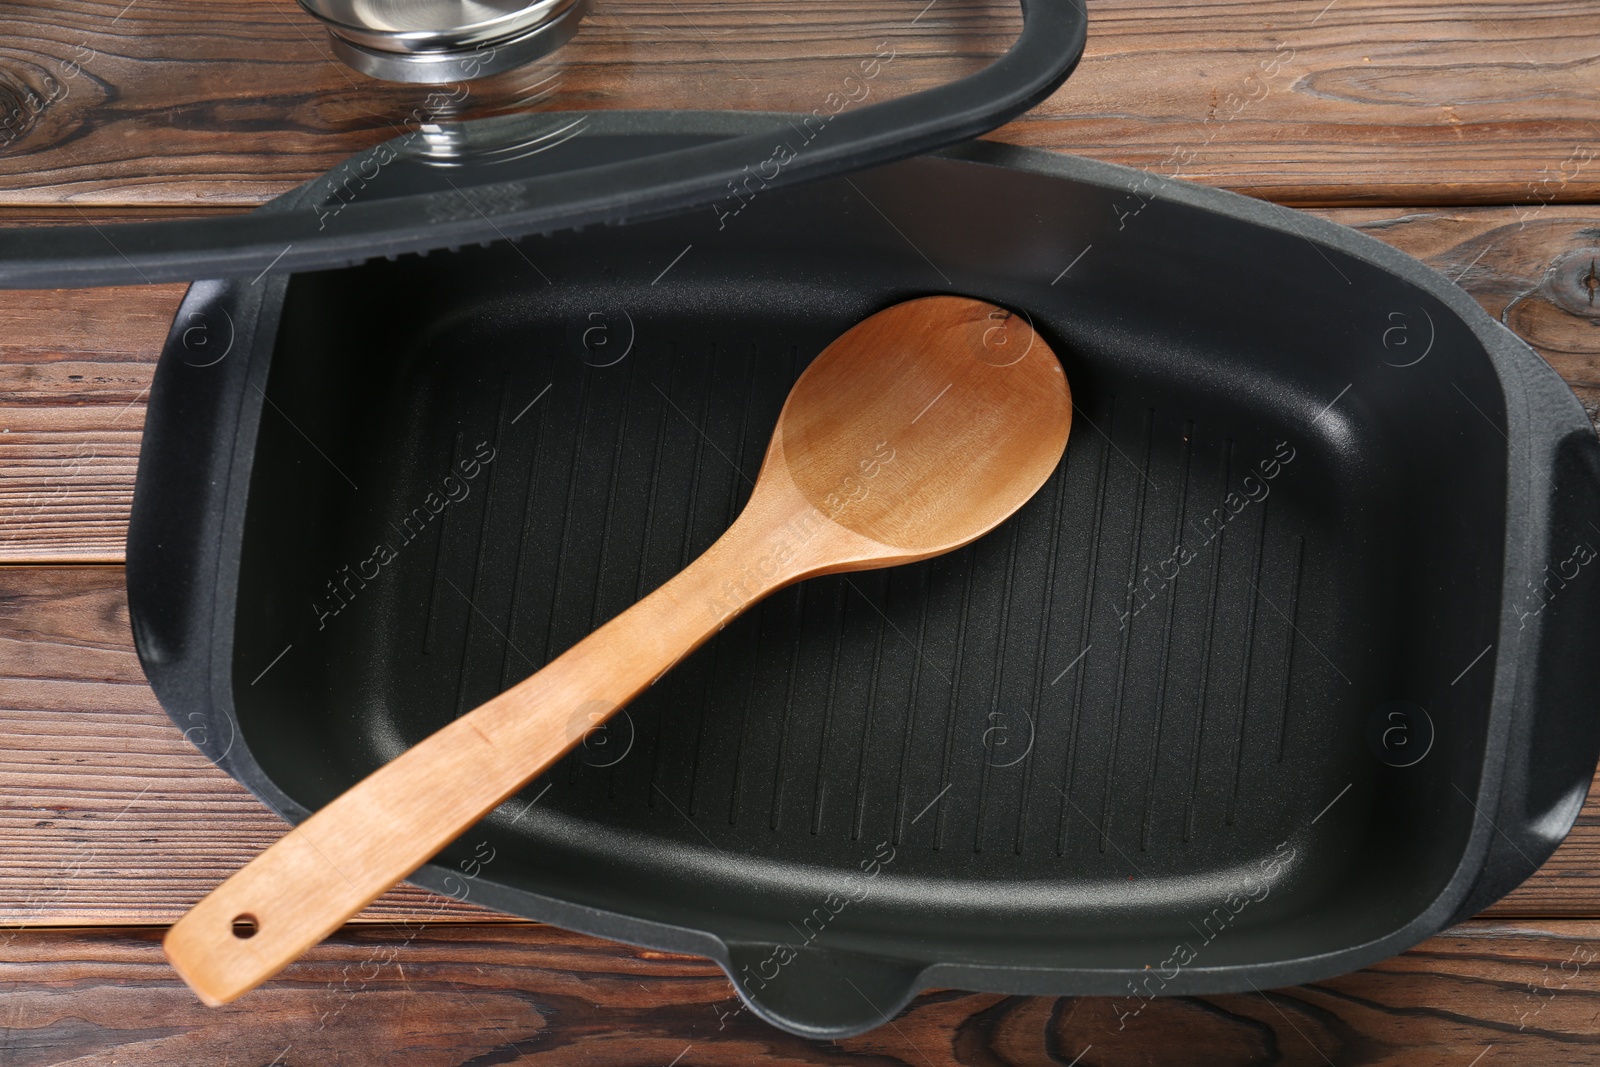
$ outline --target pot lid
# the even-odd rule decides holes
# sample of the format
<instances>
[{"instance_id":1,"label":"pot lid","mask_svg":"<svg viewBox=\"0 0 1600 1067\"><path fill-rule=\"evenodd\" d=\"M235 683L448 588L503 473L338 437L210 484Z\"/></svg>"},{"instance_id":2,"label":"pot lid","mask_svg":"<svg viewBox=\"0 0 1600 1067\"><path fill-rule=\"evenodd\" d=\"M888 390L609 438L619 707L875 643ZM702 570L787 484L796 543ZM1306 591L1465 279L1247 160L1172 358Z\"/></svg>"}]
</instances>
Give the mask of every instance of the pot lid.
<instances>
[{"instance_id":1,"label":"pot lid","mask_svg":"<svg viewBox=\"0 0 1600 1067\"><path fill-rule=\"evenodd\" d=\"M300 0L327 32L317 50L351 91L372 89L376 77L418 100L390 137L249 213L117 223L94 222L0 229L0 288L116 285L319 269L401 254L700 209L723 223L759 192L908 157L986 132L1042 101L1070 74L1084 48L1086 16L1078 0L1021 0L1022 28L1005 52L973 73L925 86L917 60L972 51L973 40L1005 29L974 30L970 8L945 14L915 2L890 27L856 27L851 41L824 24L849 12L808 9L804 24L776 15L784 26L802 26L816 62L837 57L839 80L807 114L752 113L731 107L749 101L749 87L708 86L706 104L731 106L720 114L684 111L668 121L682 137L652 143L662 121L592 109L596 86L561 79L562 47L586 19L614 31L587 0ZM0 158L42 173L66 167L48 133L70 113L87 127L129 121L115 108L139 41L114 54L88 43L51 62L60 70L23 72L40 85L12 92L21 104L0 128ZM210 123L225 130L205 150L269 154L244 121ZM736 29L717 36L671 0L658 14L678 13L726 61ZM170 55L183 39L160 17L139 21L123 11ZM625 57L638 64L658 45L640 26ZM340 99L326 95L298 105L308 115L339 108ZM186 90L191 97L228 90L225 84ZM763 64L759 77L769 79L782 64ZM216 73L201 63L194 77L203 80Z\"/></svg>"}]
</instances>

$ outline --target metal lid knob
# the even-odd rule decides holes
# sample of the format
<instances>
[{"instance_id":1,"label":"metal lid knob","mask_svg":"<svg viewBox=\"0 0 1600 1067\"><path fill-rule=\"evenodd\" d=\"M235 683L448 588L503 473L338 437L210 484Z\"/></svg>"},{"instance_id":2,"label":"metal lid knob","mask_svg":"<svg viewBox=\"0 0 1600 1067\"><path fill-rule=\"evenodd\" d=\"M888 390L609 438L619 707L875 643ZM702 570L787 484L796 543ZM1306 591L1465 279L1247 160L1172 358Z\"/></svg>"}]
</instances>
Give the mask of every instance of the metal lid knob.
<instances>
[{"instance_id":1,"label":"metal lid knob","mask_svg":"<svg viewBox=\"0 0 1600 1067\"><path fill-rule=\"evenodd\" d=\"M435 84L480 78L520 66L557 49L574 35L592 0L327 0L299 0L302 7L325 24L339 59L358 70L383 80Z\"/></svg>"}]
</instances>

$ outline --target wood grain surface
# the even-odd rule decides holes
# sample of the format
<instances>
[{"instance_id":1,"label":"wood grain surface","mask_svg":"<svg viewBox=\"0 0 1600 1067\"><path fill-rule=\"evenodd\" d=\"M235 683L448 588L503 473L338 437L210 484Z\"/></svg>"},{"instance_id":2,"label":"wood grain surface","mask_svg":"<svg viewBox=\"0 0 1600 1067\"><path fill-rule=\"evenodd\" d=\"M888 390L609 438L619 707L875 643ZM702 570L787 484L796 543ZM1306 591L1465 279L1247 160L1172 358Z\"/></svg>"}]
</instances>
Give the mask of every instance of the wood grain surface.
<instances>
[{"instance_id":1,"label":"wood grain surface","mask_svg":"<svg viewBox=\"0 0 1600 1067\"><path fill-rule=\"evenodd\" d=\"M999 138L1145 167L1183 155L1182 176L1294 203L1581 203L1599 195L1600 21L1586 0L1410 0L1216 0L1175 4L1144 0L1099 0L1089 7L1089 45L1078 71L1045 105L999 132ZM320 26L287 0L105 0L15 0L0 11L0 103L21 114L0 135L0 204L254 205L327 169L339 159L399 132L430 89L382 84L334 63ZM574 41L546 62L481 83L464 106L470 115L517 109L659 108L811 110L881 41L891 42L897 57L876 86L877 99L945 82L980 68L1009 44L1021 23L1014 0L829 0L801 5L765 0L603 0Z\"/></svg>"},{"instance_id":2,"label":"wood grain surface","mask_svg":"<svg viewBox=\"0 0 1600 1067\"><path fill-rule=\"evenodd\" d=\"M1600 1043L1600 794L1592 792L1571 836L1542 871L1481 919L1359 973L1291 990L1155 1001L1117 1028L1127 1002L930 992L874 1033L835 1044L791 1038L741 1011L728 982L711 963L598 942L401 887L270 985L223 1011L203 1010L160 959L160 928L284 831L282 823L198 754L158 708L132 652L119 566L147 388L182 287L0 294L0 928L0 960L0 1064L294 1065L568 1063L623 1065L787 1063L1132 1065L1137 1064L1590 1064ZM1143 167L1320 211L1420 257L1447 274L1553 363L1597 418L1600 398L1600 18L1585 0L1192 0L1093 0L1088 50L1076 74L1049 102L991 136ZM319 27L288 0L13 0L0 9L0 225L63 224L245 211L405 127L428 90L380 84L332 63ZM859 58L889 40L897 57L873 92L893 97L977 70L1007 46L1019 25L1013 0L602 0L580 36L552 60L473 86L463 113L600 108L753 108L810 111Z\"/></svg>"},{"instance_id":3,"label":"wood grain surface","mask_svg":"<svg viewBox=\"0 0 1600 1067\"><path fill-rule=\"evenodd\" d=\"M1030 1065L1217 1067L1222 1065L1463 1067L1591 1065L1600 1036L1600 923L1588 920L1512 924L1468 923L1366 970L1306 986L1229 995L1157 999L1140 1006L1134 998L1048 998L940 991L924 993L889 1023L857 1038L812 1042L777 1031L741 1008L728 979L708 961L609 944L547 927L469 924L348 927L269 984L226 1009L203 1008L161 962L158 929L0 932L0 996L6 1023L0 1057L16 1067L62 1063L154 1067L185 1064L303 1067L550 1065L603 1064L610 1067L852 1063L912 1067Z\"/></svg>"},{"instance_id":4,"label":"wood grain surface","mask_svg":"<svg viewBox=\"0 0 1600 1067\"><path fill-rule=\"evenodd\" d=\"M121 561L144 416L144 402L156 361L185 287L173 286L87 290L70 295L48 291L18 291L0 296L0 560Z\"/></svg>"}]
</instances>

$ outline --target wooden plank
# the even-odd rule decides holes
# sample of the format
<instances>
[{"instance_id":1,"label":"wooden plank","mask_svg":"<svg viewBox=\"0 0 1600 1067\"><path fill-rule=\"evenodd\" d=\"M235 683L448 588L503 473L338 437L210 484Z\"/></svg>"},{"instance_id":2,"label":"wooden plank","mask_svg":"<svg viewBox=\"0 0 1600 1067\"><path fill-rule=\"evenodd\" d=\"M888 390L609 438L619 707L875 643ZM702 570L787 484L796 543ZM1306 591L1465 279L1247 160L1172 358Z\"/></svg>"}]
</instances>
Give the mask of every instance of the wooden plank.
<instances>
[{"instance_id":1,"label":"wooden plank","mask_svg":"<svg viewBox=\"0 0 1600 1067\"><path fill-rule=\"evenodd\" d=\"M214 885L284 832L285 824L193 748L158 706L133 652L121 567L0 568L0 757L0 925L170 922ZM364 919L482 917L487 912L404 885L364 912Z\"/></svg>"},{"instance_id":2,"label":"wooden plank","mask_svg":"<svg viewBox=\"0 0 1600 1067\"><path fill-rule=\"evenodd\" d=\"M494 925L346 928L261 990L222 1010L203 1008L163 962L157 930L24 931L0 946L0 997L5 1003L7 1062L23 1067L69 1062L157 1067L178 1064L386 1065L607 1064L615 1067L859 1063L932 1067L1014 1064L1112 1065L1324 1064L1471 1067L1499 1064L1589 1065L1600 1037L1600 922L1470 923L1372 968L1308 986L1241 994L1153 999L1011 997L950 991L924 993L886 1026L837 1042L804 1040L776 1031L742 1008L728 979L709 961L614 945L547 927Z\"/></svg>"},{"instance_id":3,"label":"wooden plank","mask_svg":"<svg viewBox=\"0 0 1600 1067\"><path fill-rule=\"evenodd\" d=\"M201 757L159 707L142 676L132 645L121 571L118 567L0 567L0 737L0 857L0 925L76 925L167 923L284 833L285 826L242 787ZM1499 916L1600 916L1600 787L1597 783L1568 839L1540 872L1489 912ZM486 912L405 887L368 910L364 920L420 915L449 920L481 918Z\"/></svg>"},{"instance_id":4,"label":"wooden plank","mask_svg":"<svg viewBox=\"0 0 1600 1067\"><path fill-rule=\"evenodd\" d=\"M143 396L184 287L162 286L64 292L28 291L0 293L0 562L120 562L143 416ZM1513 327L1558 368L1596 418L1600 408L1600 295L1591 306L1582 277L1600 245L1600 208L1532 205L1497 209L1410 210L1338 209L1318 213L1359 228L1421 258L1458 281L1492 313Z\"/></svg>"},{"instance_id":5,"label":"wooden plank","mask_svg":"<svg viewBox=\"0 0 1600 1067\"><path fill-rule=\"evenodd\" d=\"M144 402L159 353L186 286L164 286L73 291L20 291L0 294L0 560L121 561L144 416Z\"/></svg>"},{"instance_id":6,"label":"wooden plank","mask_svg":"<svg viewBox=\"0 0 1600 1067\"><path fill-rule=\"evenodd\" d=\"M1482 3L1421 0L1399 5L1381 0L1282 0L1172 4L1130 0L1090 5L1090 44L1080 70L1044 105L1001 130L999 138L1133 165L1298 205L1556 203L1594 200L1600 173L1600 127L1596 123L1600 76L1596 55L1600 25L1580 3Z\"/></svg>"},{"instance_id":7,"label":"wooden plank","mask_svg":"<svg viewBox=\"0 0 1600 1067\"><path fill-rule=\"evenodd\" d=\"M1090 9L1090 43L1079 70L1055 96L999 136L1194 178L1296 204L1582 202L1600 195L1596 106L1600 99L1600 23L1585 0L1410 0L1213 0L1176 4L1142 0L1098 0ZM0 204L254 205L324 171L342 157L402 131L415 110L442 115L425 88L379 83L334 63L319 25L293 5L232 0L17 0L0 21L0 114L17 114L0 133ZM833 0L797 6L764 0L618 0L606 4L556 57L474 86L469 114L527 108L528 93L539 90L538 108L749 108L810 112L883 40L893 43L897 58L875 85L876 98L905 94L977 70L1006 47L1020 25L1014 0Z\"/></svg>"}]
</instances>

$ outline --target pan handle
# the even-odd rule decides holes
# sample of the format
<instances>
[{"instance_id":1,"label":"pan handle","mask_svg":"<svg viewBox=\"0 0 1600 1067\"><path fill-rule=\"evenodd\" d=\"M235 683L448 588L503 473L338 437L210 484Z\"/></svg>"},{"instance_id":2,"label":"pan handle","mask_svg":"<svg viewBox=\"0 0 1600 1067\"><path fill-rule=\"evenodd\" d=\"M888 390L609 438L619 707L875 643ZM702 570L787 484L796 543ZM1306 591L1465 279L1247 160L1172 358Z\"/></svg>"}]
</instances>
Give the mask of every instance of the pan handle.
<instances>
[{"instance_id":1,"label":"pan handle","mask_svg":"<svg viewBox=\"0 0 1600 1067\"><path fill-rule=\"evenodd\" d=\"M926 964L825 947L796 937L796 944L730 942L727 961L724 965L742 1000L756 1015L790 1032L814 1039L840 1039L869 1031L893 1019L920 990Z\"/></svg>"},{"instance_id":2,"label":"pan handle","mask_svg":"<svg viewBox=\"0 0 1600 1067\"><path fill-rule=\"evenodd\" d=\"M1503 606L1502 642L1515 663L1516 697L1496 811L1477 801L1493 822L1489 849L1480 876L1451 922L1468 919L1515 888L1547 860L1564 839L1585 802L1600 756L1600 441L1569 387L1540 359L1525 378L1531 438L1521 483L1523 528L1544 533L1530 548L1526 587L1511 590L1512 602Z\"/></svg>"}]
</instances>

